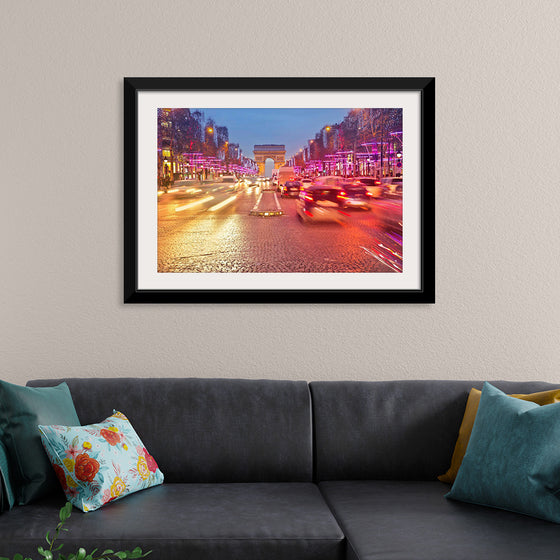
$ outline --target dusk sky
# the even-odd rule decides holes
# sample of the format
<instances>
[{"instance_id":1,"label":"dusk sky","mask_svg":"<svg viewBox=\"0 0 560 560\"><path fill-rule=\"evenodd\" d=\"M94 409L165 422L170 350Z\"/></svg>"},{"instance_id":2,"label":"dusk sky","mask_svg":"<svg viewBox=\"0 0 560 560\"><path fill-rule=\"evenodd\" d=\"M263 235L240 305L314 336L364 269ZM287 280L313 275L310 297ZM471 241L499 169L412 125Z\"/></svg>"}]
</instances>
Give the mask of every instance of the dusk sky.
<instances>
[{"instance_id":1,"label":"dusk sky","mask_svg":"<svg viewBox=\"0 0 560 560\"><path fill-rule=\"evenodd\" d=\"M206 119L212 118L217 126L228 126L229 142L239 143L244 155L253 158L253 144L286 144L286 159L290 158L301 148L307 146L307 140L314 138L315 133L319 132L323 126L341 122L351 109L345 108L322 109L306 108L285 109L273 108L197 108L204 113Z\"/></svg>"}]
</instances>

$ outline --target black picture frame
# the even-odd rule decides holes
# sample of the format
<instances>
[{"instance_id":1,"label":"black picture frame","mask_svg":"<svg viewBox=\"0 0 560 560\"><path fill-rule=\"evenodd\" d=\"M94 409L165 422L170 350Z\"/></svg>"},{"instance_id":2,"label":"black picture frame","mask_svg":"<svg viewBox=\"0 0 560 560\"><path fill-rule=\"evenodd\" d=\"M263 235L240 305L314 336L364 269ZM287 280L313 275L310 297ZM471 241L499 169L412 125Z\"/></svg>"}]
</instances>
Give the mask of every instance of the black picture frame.
<instances>
[{"instance_id":1,"label":"black picture frame","mask_svg":"<svg viewBox=\"0 0 560 560\"><path fill-rule=\"evenodd\" d=\"M124 303L360 303L435 303L435 77L414 77L286 78L248 78L214 77L174 78L128 77L124 79ZM139 231L139 198L138 185L139 177L138 98L144 92L175 92L179 91L211 91L286 92L291 91L336 92L416 92L419 96L419 209L420 216L419 239L419 285L413 289L231 289L226 286L222 289L159 289L139 287Z\"/></svg>"}]
</instances>

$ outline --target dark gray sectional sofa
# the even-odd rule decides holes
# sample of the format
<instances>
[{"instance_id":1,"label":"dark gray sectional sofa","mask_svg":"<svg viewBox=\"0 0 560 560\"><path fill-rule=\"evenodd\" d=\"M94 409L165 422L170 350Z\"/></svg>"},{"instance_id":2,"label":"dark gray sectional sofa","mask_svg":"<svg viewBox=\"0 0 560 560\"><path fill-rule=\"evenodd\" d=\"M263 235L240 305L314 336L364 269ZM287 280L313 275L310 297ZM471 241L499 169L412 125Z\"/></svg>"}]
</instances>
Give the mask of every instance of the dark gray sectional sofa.
<instances>
[{"instance_id":1,"label":"dark gray sectional sofa","mask_svg":"<svg viewBox=\"0 0 560 560\"><path fill-rule=\"evenodd\" d=\"M155 560L388 560L557 559L560 548L560 528L555 524L509 512L447 500L443 497L450 487L435 479L448 468L469 391L473 386L481 388L481 381L304 382L263 380L114 378L38 380L27 383L32 386L50 386L67 381L82 425L98 422L117 410L125 413L166 477L164 484L132 495L85 514L74 509L65 541L68 553L74 544L90 548L109 546L126 550L140 545ZM20 553L33 555L48 529L52 530L65 499L61 493L30 505L17 507L0 516L0 557ZM526 393L556 388L548 383L491 382L508 393Z\"/></svg>"}]
</instances>

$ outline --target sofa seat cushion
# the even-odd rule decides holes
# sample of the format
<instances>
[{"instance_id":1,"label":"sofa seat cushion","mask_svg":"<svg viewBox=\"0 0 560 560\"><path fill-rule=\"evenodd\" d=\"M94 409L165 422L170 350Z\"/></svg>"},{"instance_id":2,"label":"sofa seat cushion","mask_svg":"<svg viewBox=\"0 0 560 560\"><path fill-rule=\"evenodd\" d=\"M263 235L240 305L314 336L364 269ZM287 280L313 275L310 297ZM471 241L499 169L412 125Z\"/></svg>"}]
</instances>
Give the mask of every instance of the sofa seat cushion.
<instances>
[{"instance_id":1,"label":"sofa seat cushion","mask_svg":"<svg viewBox=\"0 0 560 560\"><path fill-rule=\"evenodd\" d=\"M64 536L63 554L74 552L77 546L84 546L89 553L93 548L131 549L139 545L144 551L153 550L149 557L153 560L247 560L259 558L290 560L343 560L345 547L344 537L317 486L311 483L250 483L196 484L176 483L158 486L126 497L94 512L84 513L74 509L66 526L70 529ZM11 556L17 552L29 555L36 554L36 545L44 545L44 536L47 530L53 530L57 522L58 510L64 503L51 500L13 509L0 517L0 556Z\"/></svg>"},{"instance_id":2,"label":"sofa seat cushion","mask_svg":"<svg viewBox=\"0 0 560 560\"><path fill-rule=\"evenodd\" d=\"M540 560L557 559L560 548L560 532L556 524L515 513L444 499L449 487L438 482L418 481L334 481L320 483L320 489L329 504L348 540L348 560L471 560L475 558L498 560Z\"/></svg>"}]
</instances>

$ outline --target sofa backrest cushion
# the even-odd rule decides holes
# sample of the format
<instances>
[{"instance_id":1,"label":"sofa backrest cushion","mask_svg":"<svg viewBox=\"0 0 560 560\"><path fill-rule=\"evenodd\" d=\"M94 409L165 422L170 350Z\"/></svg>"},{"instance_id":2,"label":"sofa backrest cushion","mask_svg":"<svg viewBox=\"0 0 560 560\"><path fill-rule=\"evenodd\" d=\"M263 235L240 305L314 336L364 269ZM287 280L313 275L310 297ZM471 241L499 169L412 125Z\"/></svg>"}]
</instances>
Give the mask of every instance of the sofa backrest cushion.
<instances>
[{"instance_id":1,"label":"sofa backrest cushion","mask_svg":"<svg viewBox=\"0 0 560 560\"><path fill-rule=\"evenodd\" d=\"M484 382L427 380L409 381L371 382L314 382L310 383L315 431L315 464L317 480L365 480L369 479L408 480L434 480L449 467L469 392L472 387L481 388ZM558 386L542 382L515 382L491 381L493 385L507 393L529 393L554 389Z\"/></svg>"},{"instance_id":2,"label":"sofa backrest cushion","mask_svg":"<svg viewBox=\"0 0 560 560\"><path fill-rule=\"evenodd\" d=\"M312 477L312 442L310 398L308 385L303 381L171 378L71 378L29 381L29 386L50 386L67 381L81 425L96 423L111 415L114 408L127 416L145 445L157 462L167 482L251 482L310 481Z\"/></svg>"}]
</instances>

